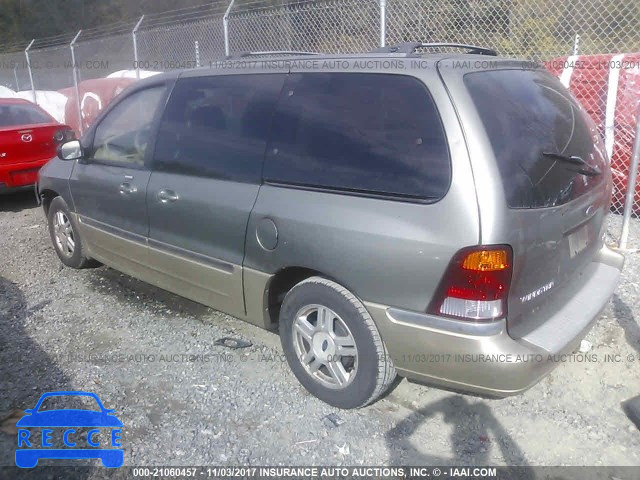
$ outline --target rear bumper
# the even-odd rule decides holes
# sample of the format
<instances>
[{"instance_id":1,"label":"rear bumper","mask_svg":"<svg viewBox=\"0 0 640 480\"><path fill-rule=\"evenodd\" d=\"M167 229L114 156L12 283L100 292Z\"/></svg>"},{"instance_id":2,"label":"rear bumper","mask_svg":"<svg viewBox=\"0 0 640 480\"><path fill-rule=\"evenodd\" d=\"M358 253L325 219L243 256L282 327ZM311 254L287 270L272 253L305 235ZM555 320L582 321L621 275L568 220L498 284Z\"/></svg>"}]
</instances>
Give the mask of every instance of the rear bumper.
<instances>
[{"instance_id":1,"label":"rear bumper","mask_svg":"<svg viewBox=\"0 0 640 480\"><path fill-rule=\"evenodd\" d=\"M0 191L1 191L34 185L36 183L39 170L43 166L51 159L47 158L38 161L9 164L0 164Z\"/></svg>"},{"instance_id":2,"label":"rear bumper","mask_svg":"<svg viewBox=\"0 0 640 480\"><path fill-rule=\"evenodd\" d=\"M608 302L616 287L624 261L623 256L604 247L585 272L584 283L577 293L539 327L521 338L511 338L504 320L487 324L476 324L391 308L376 304L365 303L377 326L399 374L408 378L461 391L497 397L503 397L520 393L534 385L555 367L570 360L567 356L573 353Z\"/></svg>"}]
</instances>

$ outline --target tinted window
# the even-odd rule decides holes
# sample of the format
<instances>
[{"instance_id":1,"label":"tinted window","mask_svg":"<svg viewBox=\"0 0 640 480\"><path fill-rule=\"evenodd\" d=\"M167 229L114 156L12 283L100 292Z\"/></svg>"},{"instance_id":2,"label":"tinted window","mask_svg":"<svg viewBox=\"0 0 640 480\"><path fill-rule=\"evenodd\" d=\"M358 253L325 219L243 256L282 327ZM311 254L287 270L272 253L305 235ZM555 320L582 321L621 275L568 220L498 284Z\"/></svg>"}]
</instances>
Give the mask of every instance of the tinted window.
<instances>
[{"instance_id":1,"label":"tinted window","mask_svg":"<svg viewBox=\"0 0 640 480\"><path fill-rule=\"evenodd\" d=\"M190 175L196 175L245 182L257 183L261 181L262 166L274 108L281 90L285 75L243 75L191 78L179 80L173 90L160 128L154 162L154 169Z\"/></svg>"},{"instance_id":2,"label":"tinted window","mask_svg":"<svg viewBox=\"0 0 640 480\"><path fill-rule=\"evenodd\" d=\"M107 114L97 127L93 144L93 156L95 160L113 163L140 166L144 165L145 157L152 131L153 120L165 93L165 86L146 89L129 95Z\"/></svg>"},{"instance_id":3,"label":"tinted window","mask_svg":"<svg viewBox=\"0 0 640 480\"><path fill-rule=\"evenodd\" d=\"M53 119L43 111L36 107L26 104L11 104L9 105L0 105L0 127L8 127L25 125L44 124L54 123Z\"/></svg>"},{"instance_id":4,"label":"tinted window","mask_svg":"<svg viewBox=\"0 0 640 480\"><path fill-rule=\"evenodd\" d=\"M398 75L334 73L304 73L289 76L274 121L273 135L265 168L265 180L269 181L334 189L421 198L439 199L447 192L451 173L448 149L441 121L433 101L425 86L414 78Z\"/></svg>"},{"instance_id":5,"label":"tinted window","mask_svg":"<svg viewBox=\"0 0 640 480\"><path fill-rule=\"evenodd\" d=\"M600 143L594 145L594 138L598 138L594 124L557 79L546 72L521 70L502 70L467 74L464 80L486 129L496 158L501 175L508 205L513 208L537 208L561 205L581 195L603 180L603 175L591 177L576 173L577 166L542 153L557 153L568 157L577 156L601 170L606 166Z\"/></svg>"}]
</instances>

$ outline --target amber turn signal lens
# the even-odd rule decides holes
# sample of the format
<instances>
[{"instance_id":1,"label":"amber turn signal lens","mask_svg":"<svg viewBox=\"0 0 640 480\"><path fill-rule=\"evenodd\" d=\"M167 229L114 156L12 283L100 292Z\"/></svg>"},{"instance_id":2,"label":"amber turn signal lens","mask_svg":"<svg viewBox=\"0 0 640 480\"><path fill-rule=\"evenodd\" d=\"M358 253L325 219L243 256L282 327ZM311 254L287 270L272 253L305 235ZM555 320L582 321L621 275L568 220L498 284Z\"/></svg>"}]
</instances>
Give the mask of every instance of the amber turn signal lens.
<instances>
[{"instance_id":1,"label":"amber turn signal lens","mask_svg":"<svg viewBox=\"0 0 640 480\"><path fill-rule=\"evenodd\" d=\"M500 271L509 268L508 261L509 256L507 250L480 250L468 254L463 261L462 268L468 270L488 272L489 271Z\"/></svg>"}]
</instances>

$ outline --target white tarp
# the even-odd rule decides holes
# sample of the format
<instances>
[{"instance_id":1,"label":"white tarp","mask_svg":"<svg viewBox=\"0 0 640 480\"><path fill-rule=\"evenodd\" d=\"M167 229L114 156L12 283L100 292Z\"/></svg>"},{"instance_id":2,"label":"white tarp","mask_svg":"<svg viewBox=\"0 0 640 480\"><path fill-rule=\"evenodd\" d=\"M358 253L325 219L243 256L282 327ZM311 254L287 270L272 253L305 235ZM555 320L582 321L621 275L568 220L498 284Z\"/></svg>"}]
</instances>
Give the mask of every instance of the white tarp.
<instances>
[{"instance_id":1,"label":"white tarp","mask_svg":"<svg viewBox=\"0 0 640 480\"><path fill-rule=\"evenodd\" d=\"M12 90L7 87L0 85L0 98L18 98L16 93Z\"/></svg>"},{"instance_id":2,"label":"white tarp","mask_svg":"<svg viewBox=\"0 0 640 480\"><path fill-rule=\"evenodd\" d=\"M120 70L122 71L117 71L107 76L106 78L130 78L134 79L138 78L136 70ZM140 70L140 79L151 77L163 72L148 71L144 70Z\"/></svg>"}]
</instances>

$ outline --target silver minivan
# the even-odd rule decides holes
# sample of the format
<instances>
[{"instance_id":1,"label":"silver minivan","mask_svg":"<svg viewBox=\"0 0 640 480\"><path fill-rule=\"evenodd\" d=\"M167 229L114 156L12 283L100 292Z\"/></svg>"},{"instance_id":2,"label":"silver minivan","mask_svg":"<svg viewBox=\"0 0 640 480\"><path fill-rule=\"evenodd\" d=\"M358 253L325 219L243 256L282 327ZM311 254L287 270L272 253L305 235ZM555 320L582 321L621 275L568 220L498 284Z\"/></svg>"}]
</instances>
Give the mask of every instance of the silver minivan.
<instances>
[{"instance_id":1,"label":"silver minivan","mask_svg":"<svg viewBox=\"0 0 640 480\"><path fill-rule=\"evenodd\" d=\"M46 212L55 249L63 264L75 268L106 265L279 334L290 367L302 385L315 396L339 408L357 408L373 402L393 385L397 376L460 391L499 398L529 389L556 365L558 356L573 352L612 295L623 265L623 257L604 246L604 234L612 187L610 165L594 123L558 80L537 64L501 58L485 48L458 46L469 53L422 53L427 46L415 42L358 55L322 55L242 56L215 63L209 68L163 74L135 83L111 104L80 141L66 143L41 172L37 188Z\"/></svg>"}]
</instances>

